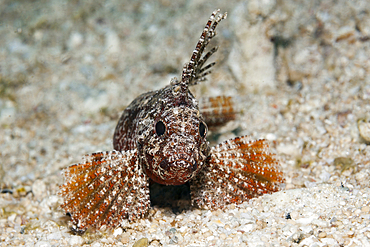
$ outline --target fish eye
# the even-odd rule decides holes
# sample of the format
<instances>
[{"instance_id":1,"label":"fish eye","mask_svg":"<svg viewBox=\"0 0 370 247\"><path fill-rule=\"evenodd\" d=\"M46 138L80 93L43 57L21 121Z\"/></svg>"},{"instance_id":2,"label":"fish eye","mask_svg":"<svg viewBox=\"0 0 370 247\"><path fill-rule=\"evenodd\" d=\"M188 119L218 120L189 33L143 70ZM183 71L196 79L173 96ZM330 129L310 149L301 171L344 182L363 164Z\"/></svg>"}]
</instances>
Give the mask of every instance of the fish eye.
<instances>
[{"instance_id":1,"label":"fish eye","mask_svg":"<svg viewBox=\"0 0 370 247\"><path fill-rule=\"evenodd\" d=\"M199 133L202 138L204 138L206 134L206 125L202 122L200 122L199 127Z\"/></svg>"},{"instance_id":2,"label":"fish eye","mask_svg":"<svg viewBox=\"0 0 370 247\"><path fill-rule=\"evenodd\" d=\"M158 136L162 136L165 133L166 129L166 127L164 123L160 120L156 123L155 128L156 133Z\"/></svg>"}]
</instances>

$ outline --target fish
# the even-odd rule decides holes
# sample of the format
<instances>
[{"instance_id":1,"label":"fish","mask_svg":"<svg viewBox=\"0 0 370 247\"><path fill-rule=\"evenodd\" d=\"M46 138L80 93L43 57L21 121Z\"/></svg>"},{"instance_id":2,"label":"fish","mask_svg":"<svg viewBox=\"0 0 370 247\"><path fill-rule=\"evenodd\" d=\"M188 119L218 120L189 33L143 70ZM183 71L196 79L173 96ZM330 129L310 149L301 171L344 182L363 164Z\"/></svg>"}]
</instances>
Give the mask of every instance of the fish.
<instances>
[{"instance_id":1,"label":"fish","mask_svg":"<svg viewBox=\"0 0 370 247\"><path fill-rule=\"evenodd\" d=\"M59 195L63 197L64 201L61 207L71 218L71 230L82 234L88 229L114 228L122 226L124 220L134 222L147 216L150 206L150 183L157 183L165 185L180 185L190 183L191 206L212 210L222 209L229 204L239 204L251 198L280 190L284 180L280 164L275 154L270 153L268 143L265 139L253 140L247 136L242 136L231 139L212 147L207 139L210 127L218 126L235 119L237 114L231 97L221 96L211 97L202 108L189 88L207 79L215 62L205 65L210 57L218 50L217 46L205 52L207 45L216 34L215 30L219 23L227 17L227 13L221 14L219 10L215 10L207 21L190 59L183 67L181 79L172 78L167 86L158 90L145 93L134 99L121 115L113 135L113 150L85 155L82 162L67 167L63 171L65 181L60 187Z\"/></svg>"}]
</instances>

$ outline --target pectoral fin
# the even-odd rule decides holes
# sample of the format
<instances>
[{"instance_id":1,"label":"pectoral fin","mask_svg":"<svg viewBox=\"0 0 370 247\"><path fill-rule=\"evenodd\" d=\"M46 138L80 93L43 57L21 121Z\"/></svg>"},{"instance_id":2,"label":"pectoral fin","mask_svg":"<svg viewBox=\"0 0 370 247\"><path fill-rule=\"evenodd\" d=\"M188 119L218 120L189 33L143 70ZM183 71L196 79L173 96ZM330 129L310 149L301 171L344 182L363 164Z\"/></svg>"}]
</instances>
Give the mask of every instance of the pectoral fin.
<instances>
[{"instance_id":1,"label":"pectoral fin","mask_svg":"<svg viewBox=\"0 0 370 247\"><path fill-rule=\"evenodd\" d=\"M150 207L149 190L148 178L138 163L136 151L128 151L124 152L116 151L110 151L86 155L84 161L78 164L72 165L64 170L65 183L60 186L60 195L64 198L64 202L61 207L72 216L73 230L79 232L83 232L89 228L98 229L105 224L108 228L114 228L120 225L122 219L134 220L143 217Z\"/></svg>"},{"instance_id":2,"label":"pectoral fin","mask_svg":"<svg viewBox=\"0 0 370 247\"><path fill-rule=\"evenodd\" d=\"M279 190L281 185L284 181L282 172L279 165L278 161L273 154L269 153L268 145L266 140L261 140L253 141L247 136L232 139L222 143L212 148L210 157L207 165L197 176L191 183L191 193L193 205L197 205L202 208L214 209L223 208L226 204L233 203L239 204L251 198L267 193L271 193Z\"/></svg>"}]
</instances>

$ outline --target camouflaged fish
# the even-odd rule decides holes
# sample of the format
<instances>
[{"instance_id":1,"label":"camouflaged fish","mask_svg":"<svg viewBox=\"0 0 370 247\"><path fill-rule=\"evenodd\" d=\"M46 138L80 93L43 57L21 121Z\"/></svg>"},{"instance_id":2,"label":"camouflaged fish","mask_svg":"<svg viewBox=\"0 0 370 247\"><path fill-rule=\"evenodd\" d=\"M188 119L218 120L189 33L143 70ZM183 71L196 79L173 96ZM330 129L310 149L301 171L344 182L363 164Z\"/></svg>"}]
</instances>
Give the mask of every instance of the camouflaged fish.
<instances>
[{"instance_id":1,"label":"camouflaged fish","mask_svg":"<svg viewBox=\"0 0 370 247\"><path fill-rule=\"evenodd\" d=\"M227 16L216 10L211 15L202 33L189 62L184 65L181 80L173 78L169 85L159 90L145 93L136 98L124 111L116 127L113 139L113 151L102 152L86 155L83 162L64 169L65 183L60 187L64 202L61 207L71 216L74 231L83 232L89 228L98 229L103 226L115 228L120 226L124 218L131 222L144 217L150 208L149 186L150 180L156 183L167 185L179 185L190 182L191 197L192 205L211 210L222 208L227 204L234 203L238 204L250 198L277 191L283 181L283 175L277 160L270 152L266 140L251 140L247 135L228 140L211 148L207 139L208 126L219 125L235 118L235 114L230 97L210 98L207 105L200 111L197 101L188 88L204 80L214 63L203 66L211 55L217 51L217 46L201 56L210 41L216 34L215 30L219 22Z\"/></svg>"}]
</instances>

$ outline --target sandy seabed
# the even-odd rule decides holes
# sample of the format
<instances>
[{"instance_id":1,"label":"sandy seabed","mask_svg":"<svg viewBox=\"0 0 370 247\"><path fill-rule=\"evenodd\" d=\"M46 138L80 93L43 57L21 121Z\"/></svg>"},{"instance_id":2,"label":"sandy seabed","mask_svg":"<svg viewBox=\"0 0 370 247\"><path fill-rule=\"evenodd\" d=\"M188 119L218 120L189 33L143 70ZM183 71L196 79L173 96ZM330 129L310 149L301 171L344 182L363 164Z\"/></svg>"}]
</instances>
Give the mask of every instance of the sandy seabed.
<instances>
[{"instance_id":1,"label":"sandy seabed","mask_svg":"<svg viewBox=\"0 0 370 247\"><path fill-rule=\"evenodd\" d=\"M190 1L173 3L165 0L159 1L16 1L6 0L0 2L0 184L0 246L133 246L221 246L370 246L370 12L370 1L272 1ZM217 8L228 12L228 18L217 27L218 34L212 42L220 48L213 59L218 62L208 80L191 89L198 98L222 95L233 96L236 106L241 112L236 120L229 123L213 135L212 145L236 136L248 135L255 139L264 138L270 141L272 150L280 159L286 179L285 188L279 192L250 200L240 205L231 205L224 210L212 211L189 208L176 214L171 208L154 207L150 211L150 217L114 230L74 235L68 228L68 219L59 207L63 200L57 194L59 185L64 182L60 171L69 165L79 162L84 154L112 149L112 135L120 114L133 99L142 93L168 85L171 77L180 76L183 64L187 61L210 14Z\"/></svg>"}]
</instances>

